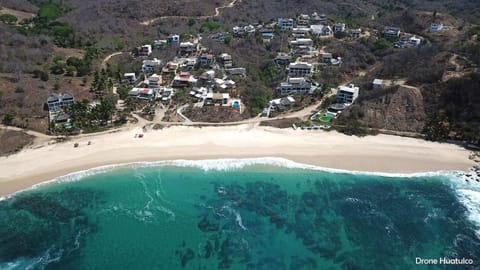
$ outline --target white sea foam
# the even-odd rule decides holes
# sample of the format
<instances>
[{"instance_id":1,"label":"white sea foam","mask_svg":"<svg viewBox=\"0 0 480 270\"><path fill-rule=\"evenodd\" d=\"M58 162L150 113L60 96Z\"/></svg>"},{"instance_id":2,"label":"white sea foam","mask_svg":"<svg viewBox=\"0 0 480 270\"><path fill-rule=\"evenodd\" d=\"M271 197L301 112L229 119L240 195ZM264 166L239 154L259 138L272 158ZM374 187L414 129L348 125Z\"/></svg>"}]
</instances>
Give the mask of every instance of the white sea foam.
<instances>
[{"instance_id":1,"label":"white sea foam","mask_svg":"<svg viewBox=\"0 0 480 270\"><path fill-rule=\"evenodd\" d=\"M284 158L272 157L264 157L262 158L226 159L190 160L174 160L150 162L139 162L119 164L108 165L80 171L72 173L49 180L36 184L29 188L6 196L0 197L0 201L11 197L20 192L27 190L35 189L42 186L54 183L77 181L86 177L108 172L120 168L144 168L168 166L179 167L189 167L198 168L207 171L232 171L241 169L249 166L262 165L279 167L291 169L299 169L321 171L335 173L341 173L361 175L371 175L387 177L403 177L408 178L413 177L436 176L458 176L464 172L450 171L424 172L422 173L392 173L374 172L352 171L322 167L318 166L299 163Z\"/></svg>"},{"instance_id":2,"label":"white sea foam","mask_svg":"<svg viewBox=\"0 0 480 270\"><path fill-rule=\"evenodd\" d=\"M472 170L471 172L465 173L456 173L452 175L449 178L452 184L452 188L456 191L457 199L458 197L459 202L463 204L467 211L467 218L477 227L476 232L478 238L480 239L480 175Z\"/></svg>"},{"instance_id":3,"label":"white sea foam","mask_svg":"<svg viewBox=\"0 0 480 270\"><path fill-rule=\"evenodd\" d=\"M457 192L459 200L466 208L468 212L468 216L469 220L477 226L477 228L476 232L478 237L480 238L480 191L476 190L466 189L458 189Z\"/></svg>"},{"instance_id":4,"label":"white sea foam","mask_svg":"<svg viewBox=\"0 0 480 270\"><path fill-rule=\"evenodd\" d=\"M37 184L26 190L35 189L44 185L49 184L63 182L77 181L87 177L111 171L120 168L145 168L171 166L174 167L189 167L198 168L207 171L232 171L239 170L246 167L260 165L272 166L291 169L298 169L320 171L335 173L341 173L361 175L371 175L387 177L402 177L406 178L434 176L442 176L462 182L466 179L467 174L459 171L443 171L419 173L399 174L392 173L370 172L352 171L328 168L295 162L287 159L275 157L265 157L261 158L227 159L191 160L175 160L151 162L140 162L121 164L114 164L76 172ZM471 220L480 226L480 205L476 204L479 200L473 200L471 196L480 196L478 193L466 192L459 192L460 201L465 205L469 212ZM167 208L164 208L160 210L164 212L174 219L175 215ZM22 191L20 191L0 198L0 201L9 198ZM148 202L147 210L150 206Z\"/></svg>"},{"instance_id":5,"label":"white sea foam","mask_svg":"<svg viewBox=\"0 0 480 270\"><path fill-rule=\"evenodd\" d=\"M178 160L144 163L136 163L148 166L153 166L162 165L184 167L190 167L199 168L205 171L232 171L241 169L249 166L260 165L274 166L291 169L300 169L320 171L336 173L340 173L381 176L388 177L411 177L434 176L449 174L456 174L462 172L448 171L427 172L417 173L394 173L376 172L356 171L352 171L340 169L336 169L300 163L283 158L275 157L265 157L261 158L228 159L191 160Z\"/></svg>"},{"instance_id":6,"label":"white sea foam","mask_svg":"<svg viewBox=\"0 0 480 270\"><path fill-rule=\"evenodd\" d=\"M51 247L42 254L37 257L32 258L22 257L18 258L14 261L0 263L0 269L5 270L23 269L27 270L36 269L43 269L49 264L53 262L58 262L61 258L65 250L62 249L51 252L53 247Z\"/></svg>"},{"instance_id":7,"label":"white sea foam","mask_svg":"<svg viewBox=\"0 0 480 270\"><path fill-rule=\"evenodd\" d=\"M234 210L235 218L236 216L236 221L239 227L246 231L247 229L243 224L241 215L240 214L238 211Z\"/></svg>"}]
</instances>

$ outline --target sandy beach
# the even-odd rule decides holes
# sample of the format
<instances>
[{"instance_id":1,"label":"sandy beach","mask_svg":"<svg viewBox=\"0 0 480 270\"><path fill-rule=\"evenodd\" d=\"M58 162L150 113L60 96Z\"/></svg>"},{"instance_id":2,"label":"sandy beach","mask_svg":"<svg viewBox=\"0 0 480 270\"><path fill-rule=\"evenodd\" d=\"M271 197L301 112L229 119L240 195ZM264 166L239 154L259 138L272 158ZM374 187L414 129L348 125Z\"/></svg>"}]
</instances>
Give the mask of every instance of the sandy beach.
<instances>
[{"instance_id":1,"label":"sandy beach","mask_svg":"<svg viewBox=\"0 0 480 270\"><path fill-rule=\"evenodd\" d=\"M308 131L241 125L224 127L195 127L179 126L145 132L138 128L126 129L112 133L75 138L63 143L45 143L27 148L14 155L0 158L0 195L6 195L44 181L73 172L105 165L141 161L155 161L181 159L194 160L224 158L280 157L307 164L331 168L358 171L394 173L412 173L445 170L460 170L465 171L472 167L474 163L468 159L469 151L455 145L430 142L416 139L386 135L370 136L362 138L340 134L336 132ZM141 133L145 134L142 139L134 136ZM74 148L76 142L79 146Z\"/></svg>"}]
</instances>

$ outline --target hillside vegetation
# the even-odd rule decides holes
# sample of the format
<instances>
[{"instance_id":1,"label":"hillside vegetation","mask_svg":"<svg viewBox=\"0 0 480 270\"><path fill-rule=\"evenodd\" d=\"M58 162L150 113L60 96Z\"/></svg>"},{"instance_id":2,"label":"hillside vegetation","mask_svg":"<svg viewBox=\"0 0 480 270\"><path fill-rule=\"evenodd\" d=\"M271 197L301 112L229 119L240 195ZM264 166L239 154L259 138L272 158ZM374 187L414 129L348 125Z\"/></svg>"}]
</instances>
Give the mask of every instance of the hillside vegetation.
<instances>
[{"instance_id":1,"label":"hillside vegetation","mask_svg":"<svg viewBox=\"0 0 480 270\"><path fill-rule=\"evenodd\" d=\"M362 86L359 101L340 117L339 124L355 123L363 127L425 133L433 124L443 131L433 138L453 137L478 142L480 132L479 81L480 50L479 39L480 5L475 1L441 0L437 1L401 0L360 1L356 0L325 1L305 0L237 1L234 7L222 9L220 16L211 17L217 8L231 2L226 0L206 1L190 0L166 1L145 0L0 0L1 7L33 14L33 18L14 18L6 16L0 24L0 117L8 123L44 131L45 117L43 102L49 92L69 90L79 99L91 98L89 90L96 74L100 71L100 60L109 53L117 51L129 52L142 43L165 37L172 33L181 33L184 37L190 34L204 34L202 44L216 54L226 52L232 54L236 65L247 68L247 79L239 82L239 88L245 89L241 96L252 109L249 113L255 115L275 93L275 89L285 76L284 70L273 65L272 61L278 51L286 51L287 35L278 32L270 43L265 43L256 36L219 42L209 39L208 34L231 30L231 26L270 22L278 17L294 17L301 13L320 12L328 15L330 23L345 22L351 28L358 27L381 30L386 26L399 26L403 31L425 37L424 47L394 50L391 42L378 38L375 31L354 43L339 39L316 42L328 51L341 55L344 62L340 68L324 68L313 78L328 87L333 87L350 79ZM117 64L106 72L113 77L139 66L125 53ZM377 91L370 89L373 77L400 81L404 84ZM428 34L424 30L433 22L442 22L451 29L442 33ZM168 59L174 51L165 50L159 53L159 58ZM151 24L143 23L152 20Z\"/></svg>"}]
</instances>

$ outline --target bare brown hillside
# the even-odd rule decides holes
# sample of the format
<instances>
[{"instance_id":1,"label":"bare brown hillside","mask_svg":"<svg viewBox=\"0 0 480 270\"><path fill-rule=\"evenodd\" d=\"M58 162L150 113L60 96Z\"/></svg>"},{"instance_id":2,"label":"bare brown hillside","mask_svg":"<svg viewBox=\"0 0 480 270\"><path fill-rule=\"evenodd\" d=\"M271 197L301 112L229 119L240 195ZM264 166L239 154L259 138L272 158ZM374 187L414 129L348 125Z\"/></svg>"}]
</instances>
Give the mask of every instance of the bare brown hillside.
<instances>
[{"instance_id":1,"label":"bare brown hillside","mask_svg":"<svg viewBox=\"0 0 480 270\"><path fill-rule=\"evenodd\" d=\"M345 113L342 117L351 118L357 118L363 121L370 127L378 129L383 129L412 132L421 132L424 126L426 117L424 106L424 100L421 91L415 87L395 86L384 90L369 90L372 91L377 91L368 97L358 101L350 110Z\"/></svg>"}]
</instances>

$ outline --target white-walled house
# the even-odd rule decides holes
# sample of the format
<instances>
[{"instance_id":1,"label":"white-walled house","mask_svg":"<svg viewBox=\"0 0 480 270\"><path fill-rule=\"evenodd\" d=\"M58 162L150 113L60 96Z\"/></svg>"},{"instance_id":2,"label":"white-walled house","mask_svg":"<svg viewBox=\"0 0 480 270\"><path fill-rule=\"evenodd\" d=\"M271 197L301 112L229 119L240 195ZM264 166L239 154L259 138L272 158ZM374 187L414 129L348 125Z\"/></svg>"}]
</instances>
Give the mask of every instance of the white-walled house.
<instances>
[{"instance_id":1,"label":"white-walled house","mask_svg":"<svg viewBox=\"0 0 480 270\"><path fill-rule=\"evenodd\" d=\"M313 65L309 63L305 62L293 62L295 63L290 63L288 67L288 74L291 75L311 76L313 72Z\"/></svg>"},{"instance_id":2,"label":"white-walled house","mask_svg":"<svg viewBox=\"0 0 480 270\"><path fill-rule=\"evenodd\" d=\"M161 75L153 74L148 79L149 88L156 89L160 88L161 85L163 81L162 82L162 77Z\"/></svg>"},{"instance_id":3,"label":"white-walled house","mask_svg":"<svg viewBox=\"0 0 480 270\"><path fill-rule=\"evenodd\" d=\"M354 86L354 84L350 84L348 85L343 85L338 87L336 99L338 103L352 104L358 97L359 93L359 87Z\"/></svg>"},{"instance_id":4,"label":"white-walled house","mask_svg":"<svg viewBox=\"0 0 480 270\"><path fill-rule=\"evenodd\" d=\"M293 29L294 24L294 20L290 18L278 18L277 23L278 27L282 30L289 30Z\"/></svg>"},{"instance_id":5,"label":"white-walled house","mask_svg":"<svg viewBox=\"0 0 480 270\"><path fill-rule=\"evenodd\" d=\"M312 91L312 83L304 78L305 77L290 77L286 82L282 82L280 85L279 90L282 94L310 94Z\"/></svg>"}]
</instances>

